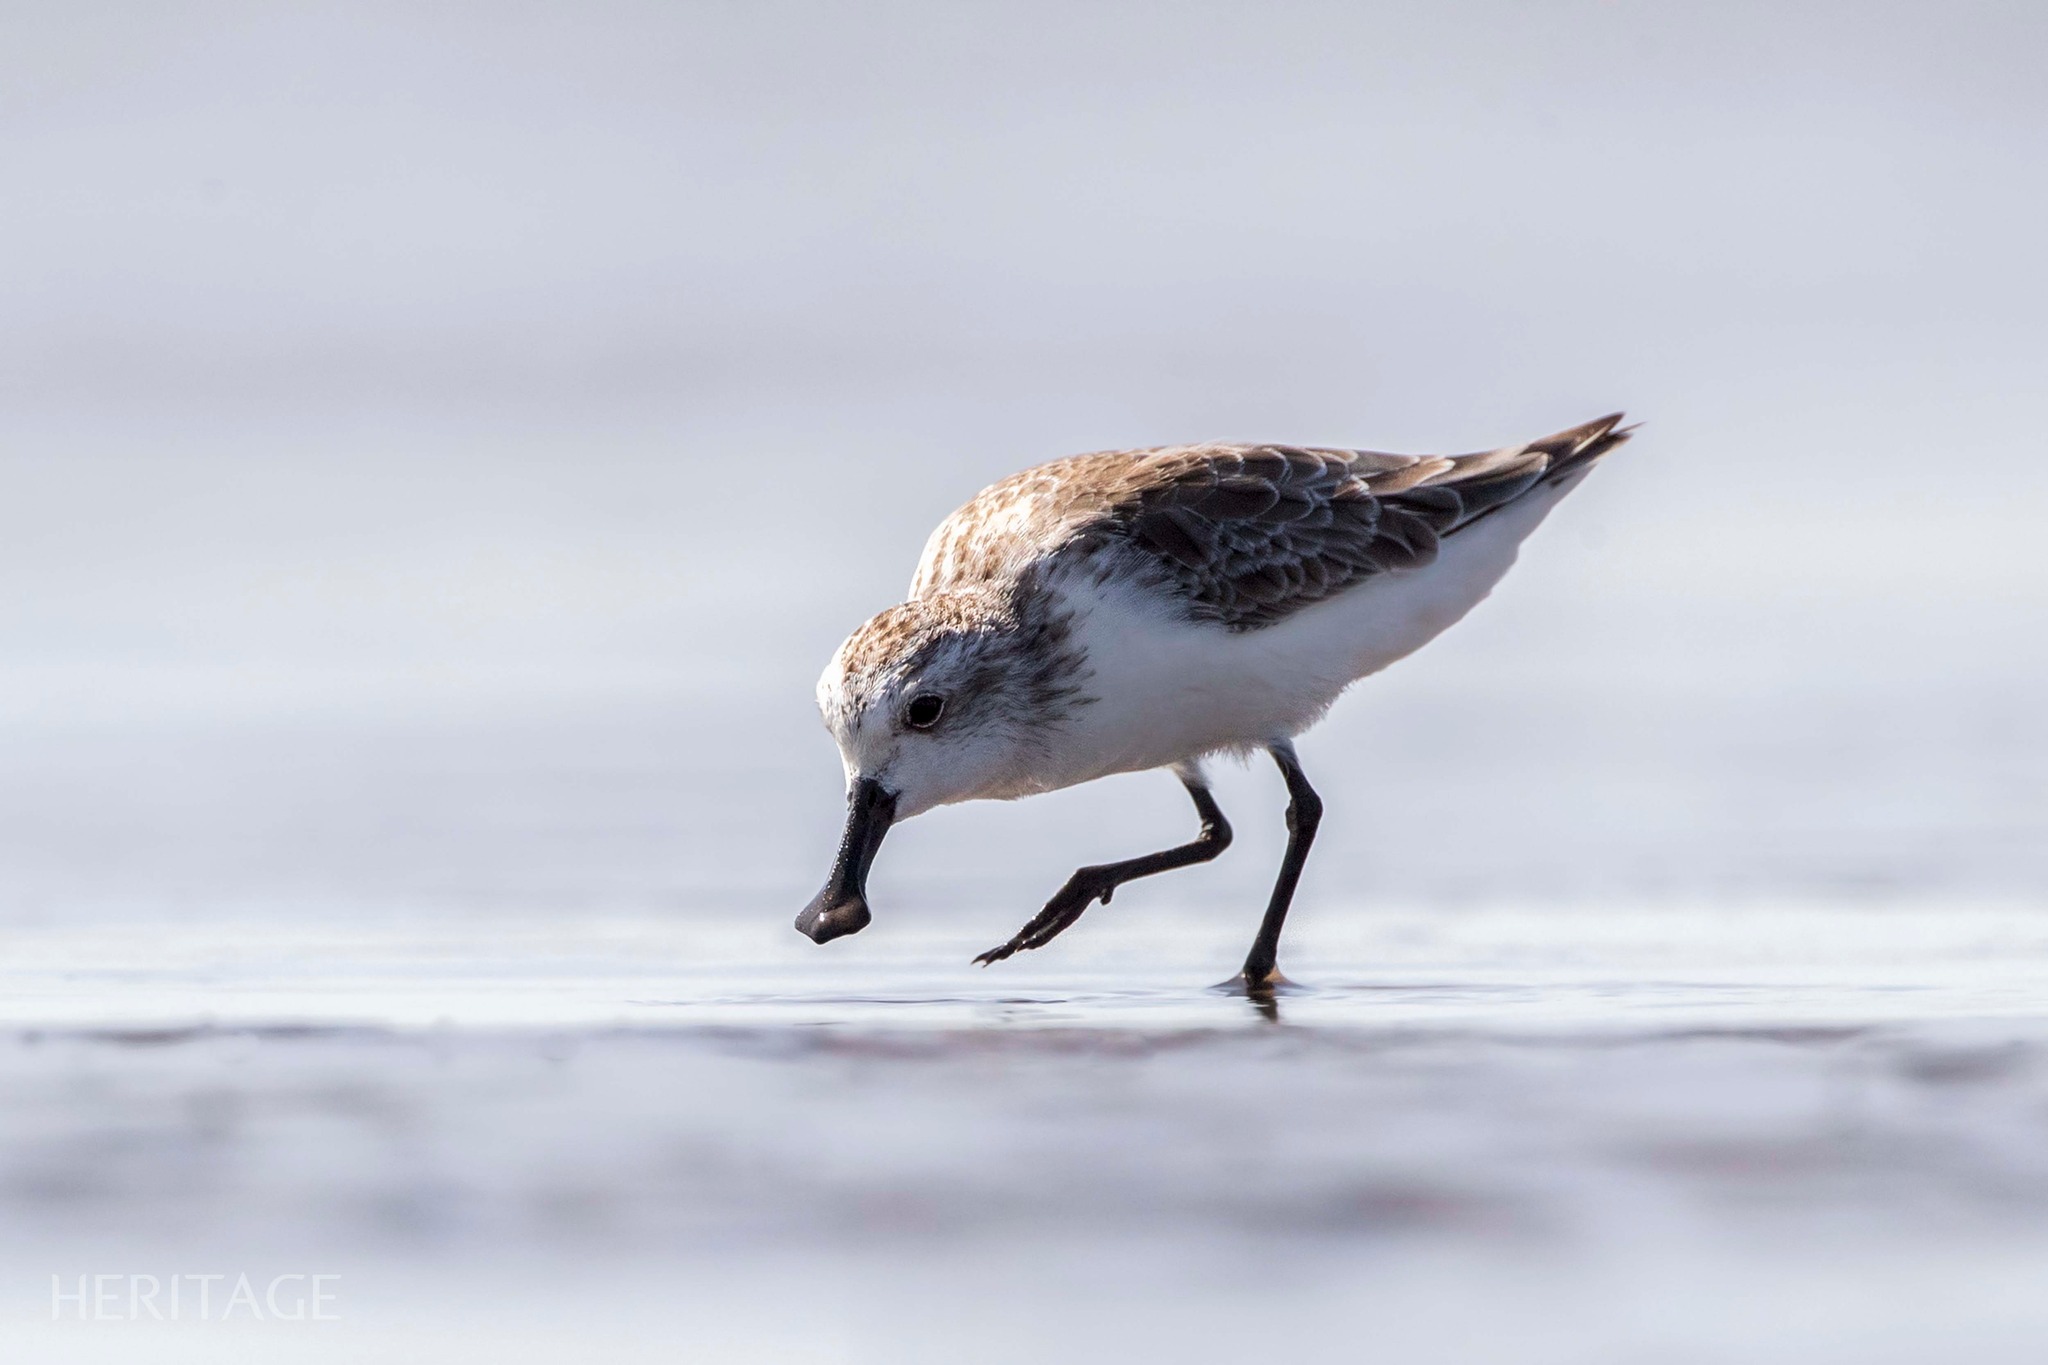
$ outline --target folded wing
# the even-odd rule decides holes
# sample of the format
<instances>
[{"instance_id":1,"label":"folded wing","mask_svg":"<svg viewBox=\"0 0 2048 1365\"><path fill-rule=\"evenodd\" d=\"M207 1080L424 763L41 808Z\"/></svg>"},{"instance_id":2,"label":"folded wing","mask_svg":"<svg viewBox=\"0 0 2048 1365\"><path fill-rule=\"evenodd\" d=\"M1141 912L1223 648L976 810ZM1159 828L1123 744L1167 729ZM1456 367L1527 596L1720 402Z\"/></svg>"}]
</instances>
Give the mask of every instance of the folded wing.
<instances>
[{"instance_id":1,"label":"folded wing","mask_svg":"<svg viewBox=\"0 0 2048 1365\"><path fill-rule=\"evenodd\" d=\"M1441 541L1545 483L1572 476L1628 437L1618 413L1526 445L1462 456L1419 456L1273 445L1199 446L1152 452L1146 478L1127 487L1079 537L1096 549L1119 543L1149 559L1187 601L1191 614L1242 630L1271 624L1372 576L1424 567L1436 558Z\"/></svg>"}]
</instances>

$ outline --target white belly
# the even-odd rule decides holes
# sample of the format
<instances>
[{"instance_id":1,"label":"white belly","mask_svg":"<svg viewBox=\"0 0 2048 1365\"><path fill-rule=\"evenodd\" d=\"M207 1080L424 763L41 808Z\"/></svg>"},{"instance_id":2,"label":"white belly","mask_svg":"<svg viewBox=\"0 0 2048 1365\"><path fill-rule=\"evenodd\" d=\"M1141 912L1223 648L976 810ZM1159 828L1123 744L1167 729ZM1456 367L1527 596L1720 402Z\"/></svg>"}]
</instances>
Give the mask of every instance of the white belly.
<instances>
[{"instance_id":1,"label":"white belly","mask_svg":"<svg viewBox=\"0 0 2048 1365\"><path fill-rule=\"evenodd\" d=\"M1437 560L1422 570L1378 576L1268 627L1238 633L1210 623L1191 623L1136 594L1113 587L1078 589L1078 636L1094 674L1087 689L1097 700L1079 711L1058 754L1047 755L1046 790L1116 773L1164 766L1221 750L1253 748L1295 735L1315 723L1346 686L1419 649L1482 601L1513 564L1519 545L1576 480L1533 492L1445 540Z\"/></svg>"}]
</instances>

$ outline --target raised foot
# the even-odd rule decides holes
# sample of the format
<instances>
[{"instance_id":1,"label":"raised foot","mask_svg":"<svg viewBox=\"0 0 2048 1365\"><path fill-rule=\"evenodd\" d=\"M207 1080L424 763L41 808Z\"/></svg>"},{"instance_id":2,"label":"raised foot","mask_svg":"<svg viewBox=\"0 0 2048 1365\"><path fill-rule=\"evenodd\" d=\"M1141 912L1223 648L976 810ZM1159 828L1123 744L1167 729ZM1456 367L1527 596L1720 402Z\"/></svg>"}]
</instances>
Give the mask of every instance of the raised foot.
<instances>
[{"instance_id":1,"label":"raised foot","mask_svg":"<svg viewBox=\"0 0 2048 1365\"><path fill-rule=\"evenodd\" d=\"M1073 924L1089 906L1098 899L1107 905L1116 887L1116 882L1098 880L1099 870L1090 868L1077 872L1040 912L1035 916L1007 943L976 956L974 964L984 966L1006 959L1020 951L1041 947Z\"/></svg>"}]
</instances>

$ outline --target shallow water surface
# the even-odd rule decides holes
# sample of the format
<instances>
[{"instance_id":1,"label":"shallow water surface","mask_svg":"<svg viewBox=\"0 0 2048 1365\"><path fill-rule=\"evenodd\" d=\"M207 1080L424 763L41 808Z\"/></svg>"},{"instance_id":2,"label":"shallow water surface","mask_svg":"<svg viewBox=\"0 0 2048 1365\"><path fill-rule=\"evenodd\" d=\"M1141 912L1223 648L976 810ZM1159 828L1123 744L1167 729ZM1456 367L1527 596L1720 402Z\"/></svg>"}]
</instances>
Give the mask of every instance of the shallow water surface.
<instances>
[{"instance_id":1,"label":"shallow water surface","mask_svg":"<svg viewBox=\"0 0 2048 1365\"><path fill-rule=\"evenodd\" d=\"M1170 940L1148 918L1103 916L1033 958L980 971L962 934L873 933L823 951L745 916L561 923L542 918L436 922L23 930L6 973L0 1178L8 1333L57 1359L123 1359L146 1338L151 1359L433 1359L447 1332L505 1359L955 1359L1218 1358L1279 1343L1297 1359L1508 1360L2035 1360L2048 1340L2048 1308L2021 1287L2048 1270L2048 921L2028 908L1787 909L1374 914L1304 934L1294 953L1301 985L1266 1004L1219 991L1239 925L1195 912ZM49 1276L219 1271L340 1273L339 1322L51 1322Z\"/></svg>"}]
</instances>

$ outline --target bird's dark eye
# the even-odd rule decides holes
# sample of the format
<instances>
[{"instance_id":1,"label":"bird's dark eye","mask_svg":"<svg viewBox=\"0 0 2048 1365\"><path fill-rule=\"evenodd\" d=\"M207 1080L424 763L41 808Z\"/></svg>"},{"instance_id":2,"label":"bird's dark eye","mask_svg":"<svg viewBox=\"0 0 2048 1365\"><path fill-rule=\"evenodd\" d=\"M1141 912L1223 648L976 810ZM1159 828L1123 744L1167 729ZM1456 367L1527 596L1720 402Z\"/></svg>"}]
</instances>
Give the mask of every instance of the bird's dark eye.
<instances>
[{"instance_id":1,"label":"bird's dark eye","mask_svg":"<svg viewBox=\"0 0 2048 1365\"><path fill-rule=\"evenodd\" d=\"M931 728L938 722L945 708L945 700L936 694L919 694L911 700L905 710L904 717L906 724L912 728L922 730Z\"/></svg>"}]
</instances>

